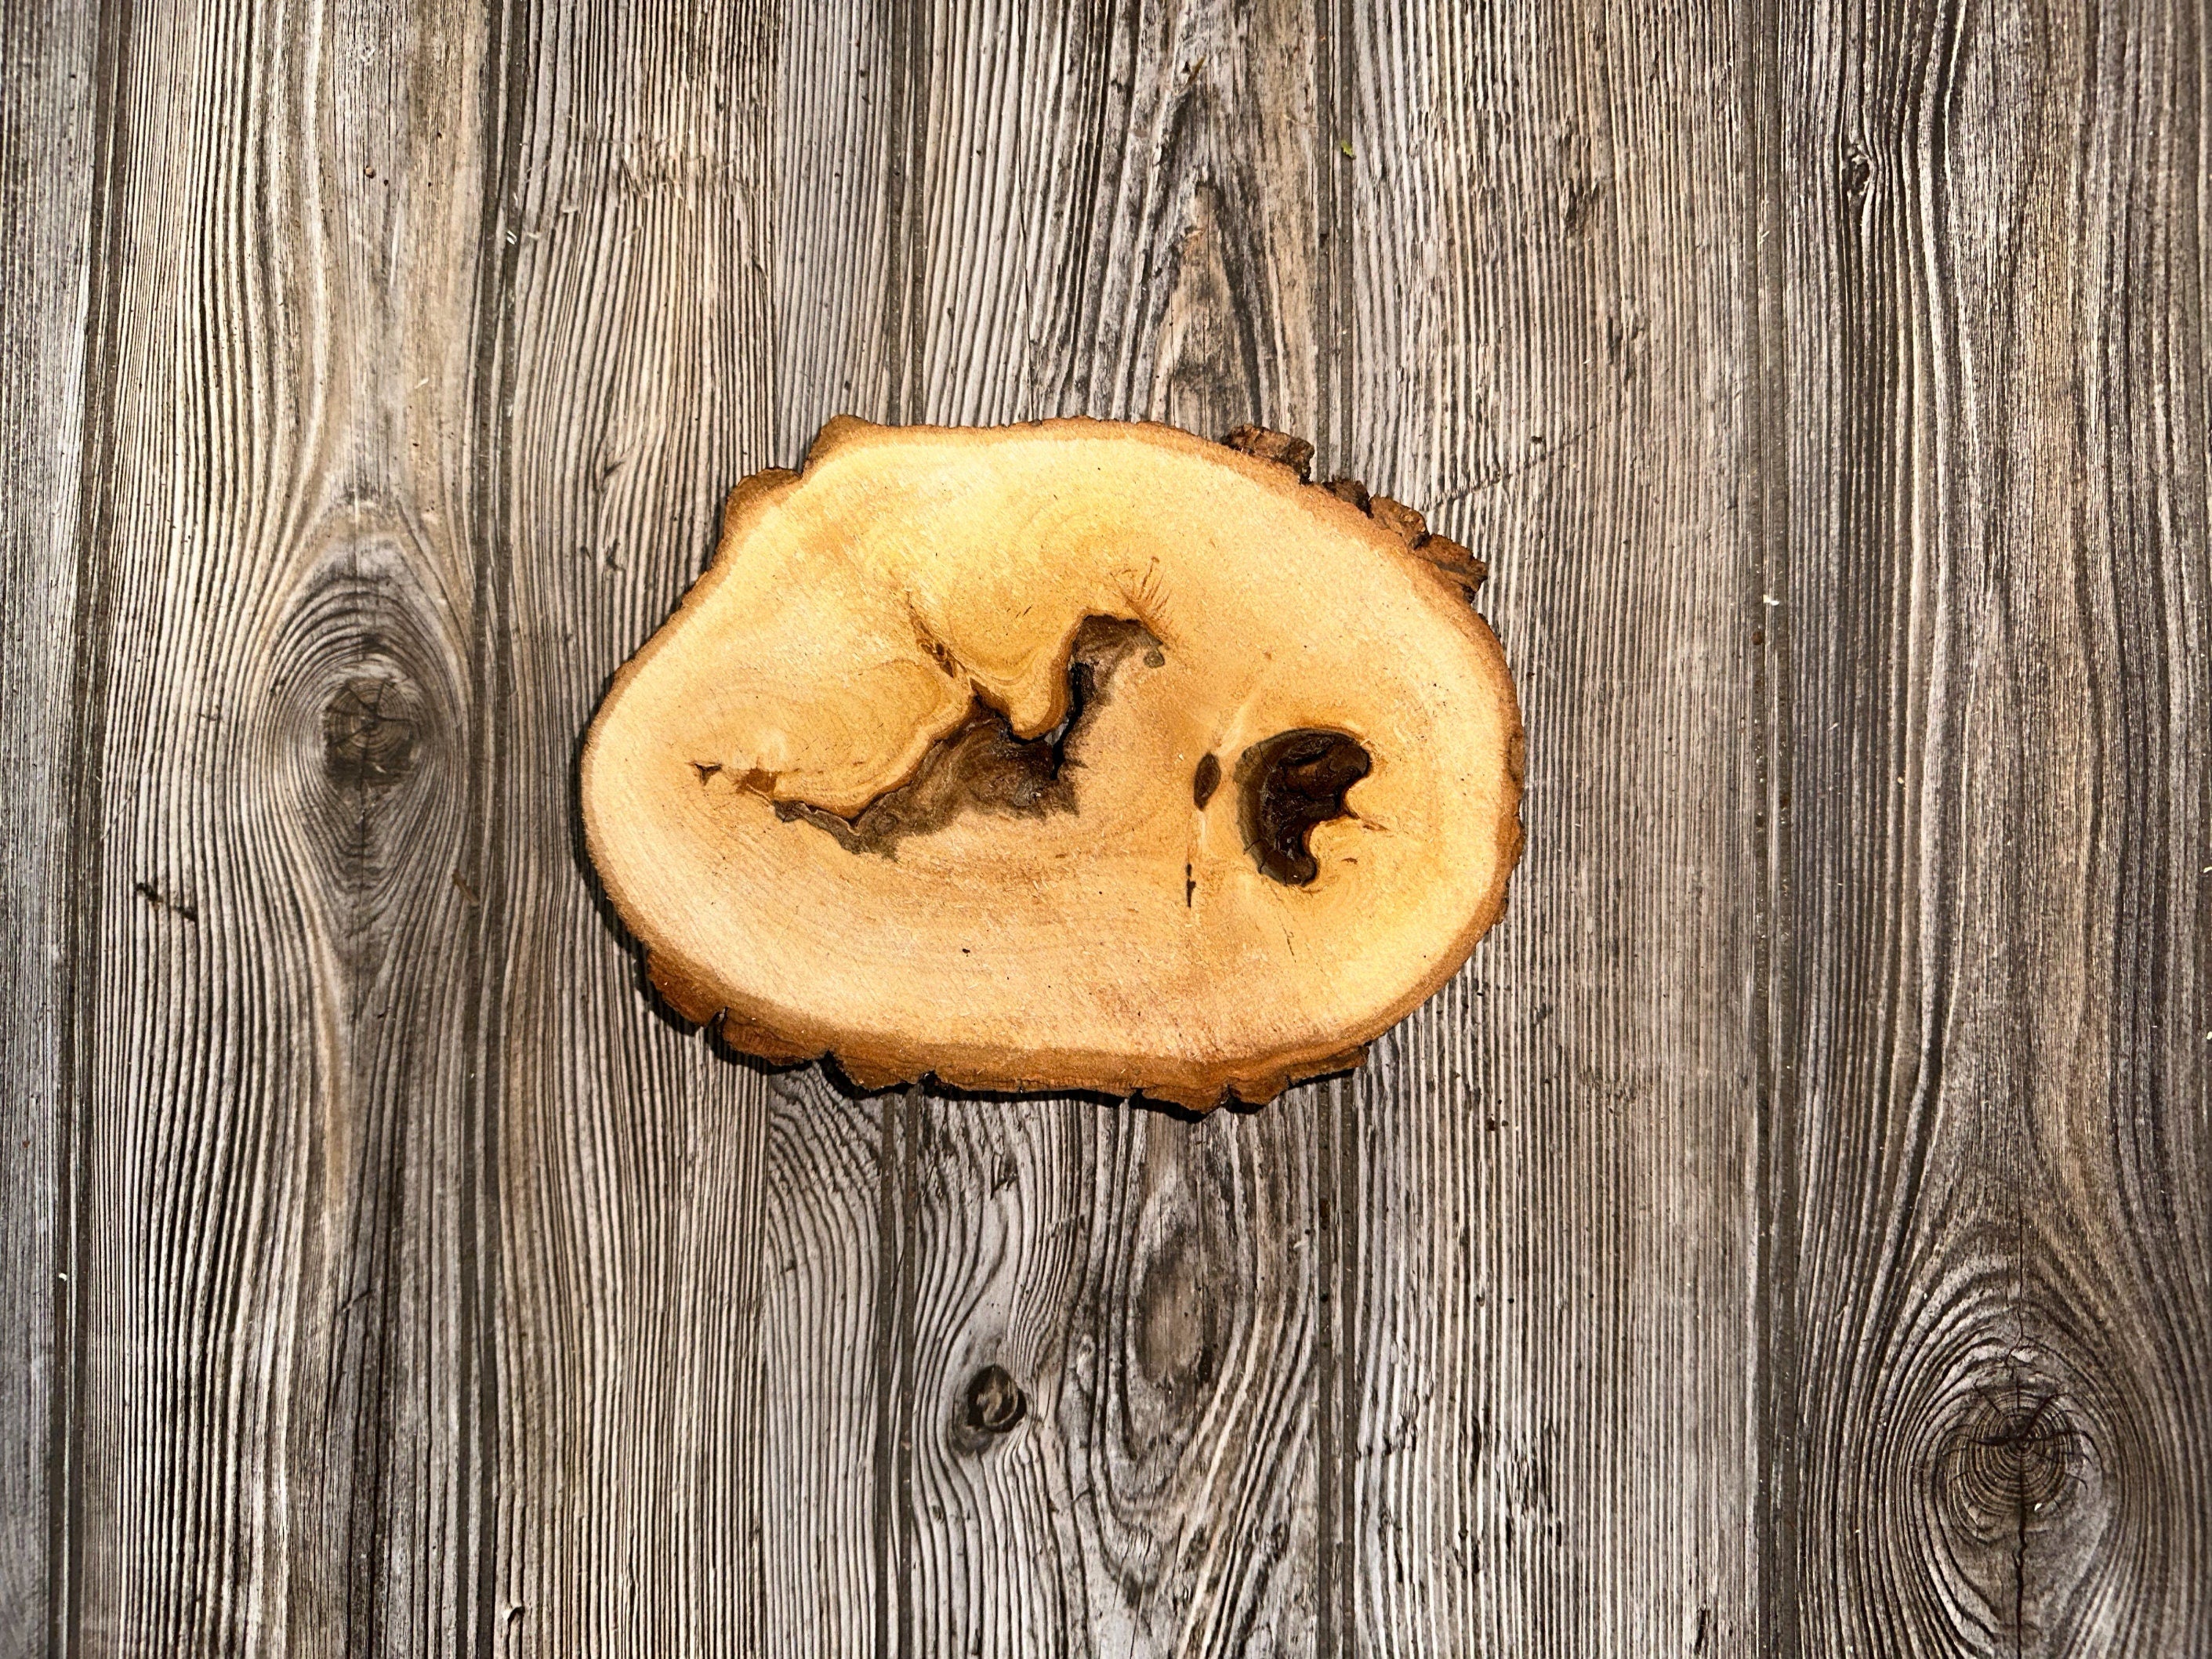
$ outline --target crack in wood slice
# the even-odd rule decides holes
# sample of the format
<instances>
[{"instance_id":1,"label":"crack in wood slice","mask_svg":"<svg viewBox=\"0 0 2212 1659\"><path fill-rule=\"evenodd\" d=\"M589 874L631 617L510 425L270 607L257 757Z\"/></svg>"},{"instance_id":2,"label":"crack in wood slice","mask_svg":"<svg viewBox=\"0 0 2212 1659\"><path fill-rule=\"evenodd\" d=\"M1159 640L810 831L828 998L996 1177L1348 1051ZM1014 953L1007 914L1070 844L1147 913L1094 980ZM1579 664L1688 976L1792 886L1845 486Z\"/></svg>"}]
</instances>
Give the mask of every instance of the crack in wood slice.
<instances>
[{"instance_id":1,"label":"crack in wood slice","mask_svg":"<svg viewBox=\"0 0 2212 1659\"><path fill-rule=\"evenodd\" d=\"M1077 811L1079 762L1071 761L1068 751L1085 735L1112 695L1115 675L1126 660L1139 654L1150 667L1165 663L1158 640L1137 621L1093 615L1079 624L1071 647L1066 674L1065 713L1049 732L1027 740L1016 735L1007 714L977 693L968 717L926 750L908 778L877 796L856 813L843 816L797 799L778 800L773 808L781 818L805 822L824 830L848 851L896 858L899 843L908 836L932 833L969 811L1019 817ZM743 787L772 793L773 774L748 774Z\"/></svg>"}]
</instances>

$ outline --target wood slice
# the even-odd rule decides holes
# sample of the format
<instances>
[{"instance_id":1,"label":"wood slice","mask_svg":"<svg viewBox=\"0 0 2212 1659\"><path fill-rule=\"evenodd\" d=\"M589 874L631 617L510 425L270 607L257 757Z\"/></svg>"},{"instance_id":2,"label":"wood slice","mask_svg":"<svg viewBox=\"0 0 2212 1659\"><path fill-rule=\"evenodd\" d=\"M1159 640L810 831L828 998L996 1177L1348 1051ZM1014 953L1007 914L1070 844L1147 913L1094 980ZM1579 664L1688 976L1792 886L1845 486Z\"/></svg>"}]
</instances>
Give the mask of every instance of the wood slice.
<instances>
[{"instance_id":1,"label":"wood slice","mask_svg":"<svg viewBox=\"0 0 2212 1659\"><path fill-rule=\"evenodd\" d=\"M1398 504L1303 482L1306 446L1249 428L1218 445L1164 426L1066 419L999 429L892 428L840 416L823 429L801 473L758 473L732 493L717 559L670 620L617 676L583 751L582 809L590 855L672 1006L770 1060L830 1055L868 1086L933 1074L956 1087L1139 1091L1193 1107L1269 1099L1288 1082L1357 1063L1363 1047L1449 980L1499 914L1520 842L1521 723L1502 650L1468 603L1481 568Z\"/></svg>"}]
</instances>

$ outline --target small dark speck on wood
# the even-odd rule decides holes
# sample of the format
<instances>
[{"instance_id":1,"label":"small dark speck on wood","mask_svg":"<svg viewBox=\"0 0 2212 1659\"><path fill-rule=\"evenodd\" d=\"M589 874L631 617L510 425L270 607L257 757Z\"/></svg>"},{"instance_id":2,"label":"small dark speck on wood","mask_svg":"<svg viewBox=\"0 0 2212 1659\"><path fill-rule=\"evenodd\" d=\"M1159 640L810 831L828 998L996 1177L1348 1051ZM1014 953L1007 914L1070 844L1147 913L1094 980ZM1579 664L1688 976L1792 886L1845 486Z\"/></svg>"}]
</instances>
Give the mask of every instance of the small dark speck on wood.
<instances>
[{"instance_id":1,"label":"small dark speck on wood","mask_svg":"<svg viewBox=\"0 0 2212 1659\"><path fill-rule=\"evenodd\" d=\"M185 920L196 921L198 918L197 908L185 900L165 895L150 881L139 880L134 883L134 890L137 895L160 908L173 914Z\"/></svg>"}]
</instances>

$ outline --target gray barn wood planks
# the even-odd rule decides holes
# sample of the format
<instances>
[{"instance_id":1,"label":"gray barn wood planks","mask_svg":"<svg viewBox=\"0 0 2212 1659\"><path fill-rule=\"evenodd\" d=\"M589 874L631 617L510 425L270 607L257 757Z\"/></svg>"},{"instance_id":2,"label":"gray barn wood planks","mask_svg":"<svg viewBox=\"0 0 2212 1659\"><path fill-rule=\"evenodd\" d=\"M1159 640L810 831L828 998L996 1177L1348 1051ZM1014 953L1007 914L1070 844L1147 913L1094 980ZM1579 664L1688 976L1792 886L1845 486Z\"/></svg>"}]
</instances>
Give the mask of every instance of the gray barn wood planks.
<instances>
[{"instance_id":1,"label":"gray barn wood planks","mask_svg":"<svg viewBox=\"0 0 2212 1659\"><path fill-rule=\"evenodd\" d=\"M1784 993L1774 1276L1775 1597L1805 1653L2197 1653L2212 1642L2212 1018L2211 851L2204 325L2204 17L2194 6L1786 13L1777 64L1784 221L1777 249L1788 540L1777 577L1784 923L1777 958Z\"/></svg>"},{"instance_id":2,"label":"gray barn wood planks","mask_svg":"<svg viewBox=\"0 0 2212 1659\"><path fill-rule=\"evenodd\" d=\"M872 1407L866 1310L873 1264L873 1112L844 1110L815 1078L773 1088L760 1070L731 1062L653 1003L587 873L575 818L577 745L613 668L645 638L702 565L722 491L770 460L776 358L770 266L777 219L771 13L734 8L515 9L506 17L495 276L497 455L485 509L501 560L487 745L504 757L487 775L484 905L499 917L484 1060L494 1134L487 1175L498 1220L496 1621L529 1651L662 1650L705 1638L727 1652L787 1652L866 1640L872 1586L863 1572ZM797 1206L763 1184L797 1170L824 1174Z\"/></svg>"},{"instance_id":3,"label":"gray barn wood planks","mask_svg":"<svg viewBox=\"0 0 2212 1659\"><path fill-rule=\"evenodd\" d=\"M482 20L374 7L311 19L273 7L111 9L99 18L96 83L81 89L104 123L86 324L85 453L73 708L49 739L73 768L69 1096L48 1103L69 1132L70 1397L46 1456L71 1487L54 1512L55 1650L407 1652L458 1646L471 1628L477 1418L467 1031L476 1000L472 932L457 872L468 848L476 561L468 505L478 95ZM67 131L65 104L31 130Z\"/></svg>"},{"instance_id":4,"label":"gray barn wood planks","mask_svg":"<svg viewBox=\"0 0 2212 1659\"><path fill-rule=\"evenodd\" d=\"M1756 943L1761 895L1753 640L1765 618L1758 554L1739 502L1755 466L1745 161L1754 138L1713 100L1732 67L1724 18L1639 7L1344 8L1343 223L1342 455L1492 560L1485 602L1514 665L1528 718L1527 850L1504 922L1449 990L1400 1030L1344 1091L1345 1408L1354 1428L1345 1473L1349 1650L1390 1656L1468 1651L1558 1655L1752 1651L1760 1629L1752 1379L1756 1370Z\"/></svg>"},{"instance_id":5,"label":"gray barn wood planks","mask_svg":"<svg viewBox=\"0 0 2212 1659\"><path fill-rule=\"evenodd\" d=\"M0 1311L24 1356L0 1375L0 1653L1462 1654L2198 1653L2212 1636L2212 1177L2203 19L2189 5L1738 4L908 0L815 5L82 1L8 13L5 534ZM606 681L705 564L721 492L838 413L969 422L1074 412L1285 427L1478 550L1529 717L1528 854L1502 928L1360 1073L1201 1121L1101 1102L860 1094L813 1066L773 1072L723 1054L651 1001L575 842L574 747Z\"/></svg>"},{"instance_id":6,"label":"gray barn wood planks","mask_svg":"<svg viewBox=\"0 0 2212 1659\"><path fill-rule=\"evenodd\" d=\"M71 732L78 663L70 646L76 614L86 380L87 278L95 240L97 16L89 6L60 5L0 14L0 51L9 67L0 100L0 197L9 232L0 241L0 306L5 311L0 427L9 436L0 480L0 1326L12 1346L0 1382L0 1655L42 1645L67 1616L70 1563L58 1544L73 1473L53 1452L67 1446L71 1366L69 1097L74 1073L69 976L76 878Z\"/></svg>"}]
</instances>

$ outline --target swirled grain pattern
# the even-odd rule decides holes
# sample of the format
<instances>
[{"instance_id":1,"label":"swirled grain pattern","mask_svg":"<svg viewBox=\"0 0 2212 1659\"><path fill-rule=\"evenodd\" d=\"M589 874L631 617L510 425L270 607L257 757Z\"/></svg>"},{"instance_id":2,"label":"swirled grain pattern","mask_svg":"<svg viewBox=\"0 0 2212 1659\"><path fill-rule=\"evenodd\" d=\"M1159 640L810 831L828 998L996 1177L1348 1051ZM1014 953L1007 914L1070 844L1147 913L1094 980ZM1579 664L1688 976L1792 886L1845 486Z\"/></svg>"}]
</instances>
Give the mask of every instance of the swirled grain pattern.
<instances>
[{"instance_id":1,"label":"swirled grain pattern","mask_svg":"<svg viewBox=\"0 0 2212 1659\"><path fill-rule=\"evenodd\" d=\"M1791 541L1778 586L1790 1009L1780 1061L1796 1079L1777 1148L1788 1206L1777 1215L1777 1498L1795 1543L1783 1584L1803 1650L2026 1655L2200 1652L2212 1626L2212 1186L2207 1115L2212 957L2206 509L2203 16L2193 7L2004 6L1887 7L1792 21L1777 63L1782 198L1800 205L1778 251Z\"/></svg>"},{"instance_id":2,"label":"swirled grain pattern","mask_svg":"<svg viewBox=\"0 0 2212 1659\"><path fill-rule=\"evenodd\" d=\"M477 566L467 507L473 380L466 344L473 278L479 20L376 5L308 17L274 6L108 8L86 86L103 123L85 352L100 379L88 392L73 726L70 1170L72 1400L52 1467L72 1483L55 1540L58 1650L376 1652L453 1649L473 1626L477 1460L469 1032L476 1000L470 862Z\"/></svg>"}]
</instances>

